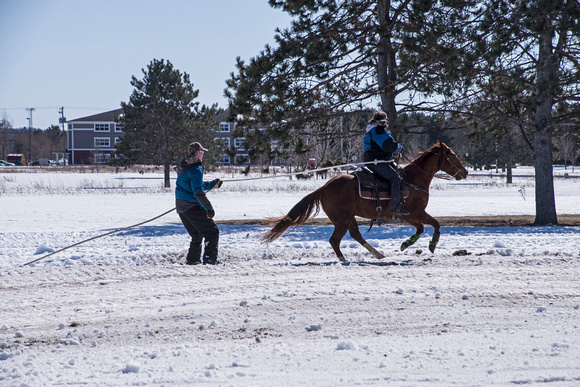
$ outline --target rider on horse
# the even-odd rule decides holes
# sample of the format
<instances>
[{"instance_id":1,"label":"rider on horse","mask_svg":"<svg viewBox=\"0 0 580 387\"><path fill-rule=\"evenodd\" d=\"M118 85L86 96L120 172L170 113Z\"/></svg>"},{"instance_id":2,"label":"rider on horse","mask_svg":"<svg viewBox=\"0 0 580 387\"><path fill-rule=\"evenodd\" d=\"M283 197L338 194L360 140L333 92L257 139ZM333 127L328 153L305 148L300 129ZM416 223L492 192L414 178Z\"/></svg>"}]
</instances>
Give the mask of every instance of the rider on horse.
<instances>
[{"instance_id":1,"label":"rider on horse","mask_svg":"<svg viewBox=\"0 0 580 387\"><path fill-rule=\"evenodd\" d=\"M377 161L393 161L393 155L402 151L403 147L395 141L390 131L387 129L388 121L386 113L381 111L375 111L371 120L366 129L366 134L363 139L364 162ZM402 178L398 173L395 166L391 163L366 164L366 166L373 172L391 183L391 203L392 213L398 216L410 214L409 210L404 208L402 202Z\"/></svg>"}]
</instances>

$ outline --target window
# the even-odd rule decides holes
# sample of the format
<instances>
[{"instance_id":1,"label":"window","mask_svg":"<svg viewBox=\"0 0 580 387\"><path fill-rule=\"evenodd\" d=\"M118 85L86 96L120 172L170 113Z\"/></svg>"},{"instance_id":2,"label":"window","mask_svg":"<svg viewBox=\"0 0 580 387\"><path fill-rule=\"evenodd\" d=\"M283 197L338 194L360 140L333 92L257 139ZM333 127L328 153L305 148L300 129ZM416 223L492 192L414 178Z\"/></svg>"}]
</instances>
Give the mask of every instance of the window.
<instances>
[{"instance_id":1,"label":"window","mask_svg":"<svg viewBox=\"0 0 580 387\"><path fill-rule=\"evenodd\" d=\"M108 132L110 131L109 124L95 124L95 132Z\"/></svg>"},{"instance_id":2,"label":"window","mask_svg":"<svg viewBox=\"0 0 580 387\"><path fill-rule=\"evenodd\" d=\"M226 154L224 154L220 156L219 161L220 164L226 165L230 164L230 156Z\"/></svg>"},{"instance_id":3,"label":"window","mask_svg":"<svg viewBox=\"0 0 580 387\"><path fill-rule=\"evenodd\" d=\"M222 122L219 126L219 132L230 132L230 127L229 123Z\"/></svg>"},{"instance_id":4,"label":"window","mask_svg":"<svg viewBox=\"0 0 580 387\"><path fill-rule=\"evenodd\" d=\"M118 144L116 143L120 142L121 138L119 137L115 137L114 142L114 144Z\"/></svg>"},{"instance_id":5,"label":"window","mask_svg":"<svg viewBox=\"0 0 580 387\"><path fill-rule=\"evenodd\" d=\"M115 132L122 132L123 130L123 125L121 124L115 124Z\"/></svg>"},{"instance_id":6,"label":"window","mask_svg":"<svg viewBox=\"0 0 580 387\"><path fill-rule=\"evenodd\" d=\"M110 159L110 155L108 154L99 153L94 155L96 156L94 157L96 165L97 164L107 164L109 159Z\"/></svg>"},{"instance_id":7,"label":"window","mask_svg":"<svg viewBox=\"0 0 580 387\"><path fill-rule=\"evenodd\" d=\"M229 148L230 146L230 138L228 137L217 137L213 140L224 146Z\"/></svg>"},{"instance_id":8,"label":"window","mask_svg":"<svg viewBox=\"0 0 580 387\"><path fill-rule=\"evenodd\" d=\"M234 140L234 144L235 148L242 148L244 144L245 138L243 137L239 137L241 138L235 138Z\"/></svg>"},{"instance_id":9,"label":"window","mask_svg":"<svg viewBox=\"0 0 580 387\"><path fill-rule=\"evenodd\" d=\"M94 140L94 144L95 148L104 147L110 147L110 138L106 137L95 137Z\"/></svg>"}]
</instances>

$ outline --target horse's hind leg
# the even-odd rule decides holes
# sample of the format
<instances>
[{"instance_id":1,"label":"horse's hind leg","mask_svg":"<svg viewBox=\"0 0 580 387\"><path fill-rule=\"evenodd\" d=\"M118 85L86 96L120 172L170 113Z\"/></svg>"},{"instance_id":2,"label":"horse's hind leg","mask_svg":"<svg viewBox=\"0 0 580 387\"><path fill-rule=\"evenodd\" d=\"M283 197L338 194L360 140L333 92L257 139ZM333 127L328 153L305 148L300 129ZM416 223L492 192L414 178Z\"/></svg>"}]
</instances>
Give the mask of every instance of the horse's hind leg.
<instances>
[{"instance_id":1,"label":"horse's hind leg","mask_svg":"<svg viewBox=\"0 0 580 387\"><path fill-rule=\"evenodd\" d=\"M384 258L384 255L378 251L365 240L362 236L358 227L357 221L353 218L349 226L349 232L352 238L354 239L364 247L374 256L378 259Z\"/></svg>"},{"instance_id":2,"label":"horse's hind leg","mask_svg":"<svg viewBox=\"0 0 580 387\"><path fill-rule=\"evenodd\" d=\"M345 261L345 259L340 249L340 243L345 234L346 234L347 228L345 225L336 225L335 223L335 228L333 233L330 238L329 242L337 256L340 261Z\"/></svg>"}]
</instances>

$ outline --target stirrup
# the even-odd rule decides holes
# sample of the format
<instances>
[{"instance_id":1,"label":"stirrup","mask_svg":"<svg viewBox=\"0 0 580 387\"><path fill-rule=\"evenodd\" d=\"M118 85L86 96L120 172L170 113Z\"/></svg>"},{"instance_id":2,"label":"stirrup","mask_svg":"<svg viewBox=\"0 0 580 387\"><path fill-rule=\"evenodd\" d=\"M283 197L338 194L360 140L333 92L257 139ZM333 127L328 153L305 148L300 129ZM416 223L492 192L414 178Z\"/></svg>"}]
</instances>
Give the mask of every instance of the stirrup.
<instances>
[{"instance_id":1,"label":"stirrup","mask_svg":"<svg viewBox=\"0 0 580 387\"><path fill-rule=\"evenodd\" d=\"M380 228L381 225L381 223L382 215L381 217L382 207L380 206L379 205L376 209L377 213L376 216L376 220L377 224ZM372 223L371 226L372 228Z\"/></svg>"}]
</instances>

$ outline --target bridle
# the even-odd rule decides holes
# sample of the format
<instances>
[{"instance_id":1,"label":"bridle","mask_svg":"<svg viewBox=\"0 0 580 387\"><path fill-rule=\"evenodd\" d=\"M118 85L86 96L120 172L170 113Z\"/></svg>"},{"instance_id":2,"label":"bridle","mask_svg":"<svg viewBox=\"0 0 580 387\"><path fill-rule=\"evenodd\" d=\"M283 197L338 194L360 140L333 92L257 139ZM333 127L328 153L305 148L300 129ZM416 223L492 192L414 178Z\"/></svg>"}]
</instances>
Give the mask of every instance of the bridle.
<instances>
[{"instance_id":1,"label":"bridle","mask_svg":"<svg viewBox=\"0 0 580 387\"><path fill-rule=\"evenodd\" d=\"M434 174L433 176L444 180L450 180L456 177L462 170L456 166L449 157L448 152L451 150L449 149L443 151L443 155L448 162L456 169L455 173L453 175L445 176L438 176ZM411 159L408 156L404 155L403 156L420 171L427 175L431 174L420 167ZM429 196L429 191L415 185L416 184L410 184L408 185L417 191ZM441 156L436 172L440 170L445 160Z\"/></svg>"},{"instance_id":2,"label":"bridle","mask_svg":"<svg viewBox=\"0 0 580 387\"><path fill-rule=\"evenodd\" d=\"M451 150L447 149L442 151L444 157L440 157L440 159L436 172L440 170L444 163L444 158L449 162L449 164L453 166L456 170L453 175L449 174L446 176L440 176L434 175L434 177L445 180L451 180L457 176L462 170L456 166L454 162L450 158L448 154ZM420 167L411 159L408 156L404 155L405 158L419 170L429 176L429 173Z\"/></svg>"},{"instance_id":3,"label":"bridle","mask_svg":"<svg viewBox=\"0 0 580 387\"><path fill-rule=\"evenodd\" d=\"M437 177L446 180L450 180L456 177L462 170L456 166L452 160L450 158L448 154L451 150L450 149L446 149L443 153L443 155L449 163L451 165L456 169L455 173L453 175L447 174L450 176L441 177ZM441 162L437 170L441 170L442 164L443 166L443 161L441 157Z\"/></svg>"}]
</instances>

